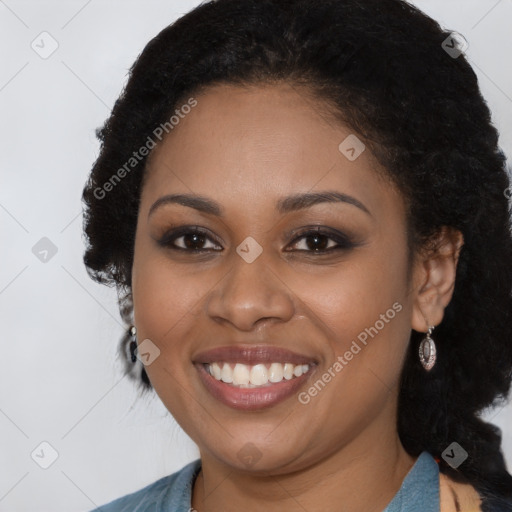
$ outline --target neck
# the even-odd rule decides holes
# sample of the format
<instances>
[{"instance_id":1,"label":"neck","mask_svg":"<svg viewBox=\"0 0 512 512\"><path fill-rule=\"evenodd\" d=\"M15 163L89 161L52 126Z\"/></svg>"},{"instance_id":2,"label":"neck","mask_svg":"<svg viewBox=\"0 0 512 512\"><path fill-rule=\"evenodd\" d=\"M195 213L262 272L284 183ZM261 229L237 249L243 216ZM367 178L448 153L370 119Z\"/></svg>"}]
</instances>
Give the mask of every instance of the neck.
<instances>
[{"instance_id":1,"label":"neck","mask_svg":"<svg viewBox=\"0 0 512 512\"><path fill-rule=\"evenodd\" d=\"M276 474L256 475L249 472L241 472L211 456L201 453L202 469L196 480L192 495L192 507L198 512L223 512L239 510L254 511L264 508L265 512L317 510L337 510L341 509L356 512L382 511L393 498L416 459L407 454L400 442L395 428L383 431L382 426L375 422L350 443L326 457L297 471ZM395 425L388 417L385 425Z\"/></svg>"}]
</instances>

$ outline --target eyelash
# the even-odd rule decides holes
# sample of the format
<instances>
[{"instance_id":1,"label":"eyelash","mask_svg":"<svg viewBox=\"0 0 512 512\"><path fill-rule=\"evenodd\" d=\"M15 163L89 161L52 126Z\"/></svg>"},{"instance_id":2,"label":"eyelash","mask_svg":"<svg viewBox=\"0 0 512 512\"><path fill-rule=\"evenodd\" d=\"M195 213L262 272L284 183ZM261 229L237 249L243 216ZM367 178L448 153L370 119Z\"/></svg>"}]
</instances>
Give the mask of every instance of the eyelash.
<instances>
[{"instance_id":1,"label":"eyelash","mask_svg":"<svg viewBox=\"0 0 512 512\"><path fill-rule=\"evenodd\" d=\"M309 250L299 249L298 252L304 252L313 254L324 255L329 254L336 251L353 249L357 244L353 242L346 236L342 234L336 234L324 229L320 227L316 227L313 229L309 228L297 234L292 243L294 246L299 240L311 237L326 237L331 240L336 242L338 246L320 250ZM216 243L208 234L208 232L196 226L185 226L166 233L158 242L159 245L168 249L175 251L180 251L194 253L205 253L213 251L218 252L222 250L214 249L190 249L178 247L174 244L175 240L184 236L194 234L201 235Z\"/></svg>"}]
</instances>

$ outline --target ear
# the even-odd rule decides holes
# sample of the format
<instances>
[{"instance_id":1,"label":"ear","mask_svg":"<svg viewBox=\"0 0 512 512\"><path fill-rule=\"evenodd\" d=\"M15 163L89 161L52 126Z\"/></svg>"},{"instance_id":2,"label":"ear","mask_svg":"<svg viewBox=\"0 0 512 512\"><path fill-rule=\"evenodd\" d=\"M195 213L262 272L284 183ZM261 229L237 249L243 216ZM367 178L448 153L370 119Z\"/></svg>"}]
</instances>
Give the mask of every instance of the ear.
<instances>
[{"instance_id":1,"label":"ear","mask_svg":"<svg viewBox=\"0 0 512 512\"><path fill-rule=\"evenodd\" d=\"M413 272L413 290L414 300L412 314L412 328L419 332L427 332L429 325L436 326L440 324L444 316L444 310L451 300L455 284L456 270L461 248L464 242L462 233L454 228L443 226L434 239L433 244L416 255Z\"/></svg>"}]
</instances>

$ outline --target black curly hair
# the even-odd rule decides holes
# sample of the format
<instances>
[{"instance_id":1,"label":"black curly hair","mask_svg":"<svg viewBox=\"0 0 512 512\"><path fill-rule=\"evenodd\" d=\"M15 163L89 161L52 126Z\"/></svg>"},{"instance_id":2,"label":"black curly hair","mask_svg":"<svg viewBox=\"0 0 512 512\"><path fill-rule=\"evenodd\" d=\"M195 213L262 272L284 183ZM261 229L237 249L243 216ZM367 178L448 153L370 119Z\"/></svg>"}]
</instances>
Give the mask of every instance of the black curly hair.
<instances>
[{"instance_id":1,"label":"black curly hair","mask_svg":"<svg viewBox=\"0 0 512 512\"><path fill-rule=\"evenodd\" d=\"M501 430L479 418L483 409L505 403L512 379L512 258L511 209L505 193L510 185L504 155L498 145L498 134L479 89L476 76L463 53L456 57L442 47L451 34L417 8L402 0L216 0L203 3L152 38L131 68L128 82L103 127L96 132L102 147L83 192L85 233L88 244L83 258L90 276L98 282L117 286L122 317L128 325L132 322L131 275L137 215L147 156L133 155L187 98L217 84L259 85L283 82L305 89L330 107L334 116L347 125L366 143L401 191L408 209L409 243L412 252L427 245L444 225L460 230L465 241L459 257L454 295L436 332L438 363L427 375L416 357L421 334L413 330L402 375L397 422L400 439L407 452L415 457L425 450L437 458L441 471L459 481L468 481L483 495L508 508L512 495L512 477L507 471L501 449ZM455 440L470 454L467 460L455 471L440 455ZM130 334L121 339L120 350L125 356ZM142 387L151 388L146 372L141 368ZM113 181L113 174L124 165L125 172Z\"/></svg>"}]
</instances>

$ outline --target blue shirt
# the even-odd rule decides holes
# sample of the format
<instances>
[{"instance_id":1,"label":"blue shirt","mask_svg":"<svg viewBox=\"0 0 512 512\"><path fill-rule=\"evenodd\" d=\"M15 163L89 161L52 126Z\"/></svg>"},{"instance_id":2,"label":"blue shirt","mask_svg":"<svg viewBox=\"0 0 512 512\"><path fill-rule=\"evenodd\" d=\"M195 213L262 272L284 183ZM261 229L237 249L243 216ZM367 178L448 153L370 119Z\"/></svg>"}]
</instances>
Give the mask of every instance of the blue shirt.
<instances>
[{"instance_id":1,"label":"blue shirt","mask_svg":"<svg viewBox=\"0 0 512 512\"><path fill-rule=\"evenodd\" d=\"M96 509L91 512L192 512L191 503L192 487L201 467L201 460L199 459L190 463L177 472L160 479L136 492L117 499ZM419 457L404 479L399 490L383 512L439 512L440 504L439 499L439 471L437 463L429 453L424 450Z\"/></svg>"}]
</instances>

